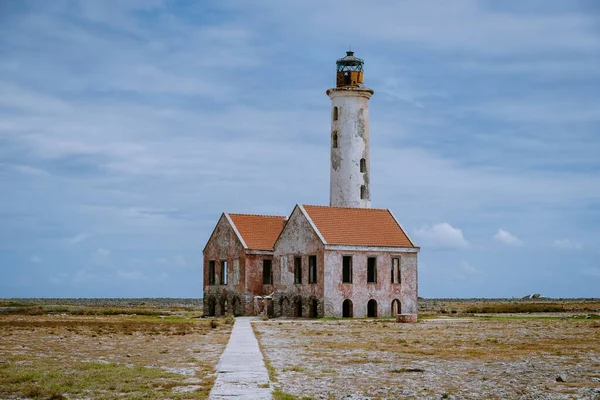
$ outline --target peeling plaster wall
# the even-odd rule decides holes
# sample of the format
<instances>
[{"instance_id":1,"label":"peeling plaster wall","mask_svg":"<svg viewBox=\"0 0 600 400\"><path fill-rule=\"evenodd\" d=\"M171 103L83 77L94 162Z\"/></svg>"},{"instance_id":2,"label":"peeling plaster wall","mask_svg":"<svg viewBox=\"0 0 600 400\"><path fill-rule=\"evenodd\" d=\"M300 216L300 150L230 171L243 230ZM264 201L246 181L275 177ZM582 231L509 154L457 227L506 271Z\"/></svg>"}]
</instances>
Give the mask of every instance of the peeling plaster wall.
<instances>
[{"instance_id":1,"label":"peeling plaster wall","mask_svg":"<svg viewBox=\"0 0 600 400\"><path fill-rule=\"evenodd\" d=\"M333 138L330 143L331 151L330 186L330 206L369 208L371 204L370 199L370 160L369 129L369 116L368 101L373 93L371 89L352 87L343 88L330 89L326 92L332 101L332 117L331 138L337 132L337 148L333 148ZM366 172L360 172L360 161L363 157L366 162ZM365 199L361 199L361 185L365 186ZM338 117L337 121L333 119L335 106L338 110Z\"/></svg>"},{"instance_id":2,"label":"peeling plaster wall","mask_svg":"<svg viewBox=\"0 0 600 400\"><path fill-rule=\"evenodd\" d=\"M296 316L298 302L301 301L302 317L312 316L311 302L317 300L317 316L323 316L324 258L323 244L312 228L310 224L301 211L299 207L296 207L285 226L274 248L274 278L276 294L274 298L274 310L275 316ZM313 284L309 283L308 259L309 255L315 255L317 259L317 282ZM297 255L302 258L302 284L294 284L294 259Z\"/></svg>"},{"instance_id":3,"label":"peeling plaster wall","mask_svg":"<svg viewBox=\"0 0 600 400\"><path fill-rule=\"evenodd\" d=\"M355 251L331 251L325 250L325 260L324 315L332 317L342 317L342 304L345 299L351 299L353 306L353 317L360 318L367 316L367 304L370 299L377 300L378 317L391 317L391 303L395 299L400 300L402 313L417 313L417 253L403 253L401 249L396 252L381 252L361 251L358 246ZM352 283L342 283L342 256L352 256ZM391 266L393 257L401 257L401 272L402 280L400 284L391 284ZM377 283L367 283L367 257L377 257Z\"/></svg>"},{"instance_id":4,"label":"peeling plaster wall","mask_svg":"<svg viewBox=\"0 0 600 400\"><path fill-rule=\"evenodd\" d=\"M219 220L211 237L204 250L203 274L204 280L204 315L211 315L220 316L228 314L239 315L250 315L254 312L253 303L253 295L262 295L262 259L273 257L269 255L247 255L246 252L226 217L222 216ZM221 283L220 266L222 260L227 260L227 285L209 285L209 260L215 260L215 281Z\"/></svg>"}]
</instances>

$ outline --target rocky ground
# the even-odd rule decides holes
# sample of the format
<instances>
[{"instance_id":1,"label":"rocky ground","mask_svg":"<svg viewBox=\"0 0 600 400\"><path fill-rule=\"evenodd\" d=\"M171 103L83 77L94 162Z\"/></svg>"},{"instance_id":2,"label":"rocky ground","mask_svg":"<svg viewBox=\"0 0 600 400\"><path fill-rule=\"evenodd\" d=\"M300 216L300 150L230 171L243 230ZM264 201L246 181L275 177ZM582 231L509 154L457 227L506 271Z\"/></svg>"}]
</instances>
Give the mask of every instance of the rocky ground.
<instances>
[{"instance_id":1,"label":"rocky ground","mask_svg":"<svg viewBox=\"0 0 600 400\"><path fill-rule=\"evenodd\" d=\"M253 323L258 338L280 398L306 397L318 399L388 399L407 398L432 399L600 399L600 319L551 314L552 316L524 316L520 315L424 319L416 324L397 324L389 320L275 320Z\"/></svg>"}]
</instances>

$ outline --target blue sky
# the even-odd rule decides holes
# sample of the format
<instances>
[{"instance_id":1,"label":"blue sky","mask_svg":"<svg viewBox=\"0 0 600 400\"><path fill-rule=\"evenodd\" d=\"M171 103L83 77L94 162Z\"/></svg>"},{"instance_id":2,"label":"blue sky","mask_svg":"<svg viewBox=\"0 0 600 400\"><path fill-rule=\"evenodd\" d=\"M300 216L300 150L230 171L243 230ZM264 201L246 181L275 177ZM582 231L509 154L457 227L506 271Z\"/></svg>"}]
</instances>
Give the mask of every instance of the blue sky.
<instances>
[{"instance_id":1,"label":"blue sky","mask_svg":"<svg viewBox=\"0 0 600 400\"><path fill-rule=\"evenodd\" d=\"M554 297L600 297L600 7L596 1L343 1L173 1L3 1L0 8L0 297L201 297L202 249L222 211L288 215L296 204L328 204L329 192L329 99L324 92L335 83L335 60L350 46L365 62L365 83L376 91L370 102L372 206L390 208L422 250L419 256L421 297L518 297L535 292Z\"/></svg>"}]
</instances>

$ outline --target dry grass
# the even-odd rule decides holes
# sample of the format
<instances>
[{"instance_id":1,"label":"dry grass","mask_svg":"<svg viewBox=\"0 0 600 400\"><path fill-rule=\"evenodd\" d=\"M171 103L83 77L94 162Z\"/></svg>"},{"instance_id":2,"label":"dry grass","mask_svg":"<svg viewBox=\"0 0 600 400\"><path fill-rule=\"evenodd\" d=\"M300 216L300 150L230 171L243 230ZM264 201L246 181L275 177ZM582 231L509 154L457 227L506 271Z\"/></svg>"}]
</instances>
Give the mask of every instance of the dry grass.
<instances>
[{"instance_id":1,"label":"dry grass","mask_svg":"<svg viewBox=\"0 0 600 400\"><path fill-rule=\"evenodd\" d=\"M512 299L419 299L419 315L423 316L432 315L460 315L469 314L492 313L562 313L566 312L575 313L600 313L600 299L536 299L532 300Z\"/></svg>"},{"instance_id":2,"label":"dry grass","mask_svg":"<svg viewBox=\"0 0 600 400\"><path fill-rule=\"evenodd\" d=\"M210 327L211 321L186 317L166 317L106 315L19 315L13 313L0 316L0 398L17 398L22 397L48 399L72 398L121 399L147 398L151 399L206 398L214 381L214 368L228 340L231 325L222 320L215 329Z\"/></svg>"},{"instance_id":3,"label":"dry grass","mask_svg":"<svg viewBox=\"0 0 600 400\"><path fill-rule=\"evenodd\" d=\"M352 395L374 398L439 398L445 395L449 398L600 398L600 322L592 319L554 318L464 318L428 319L416 324L399 324L389 321L372 321L366 320L274 321L254 323L264 355L277 377L279 390L295 396L327 396L334 398ZM566 373L568 377L566 383L557 383L555 377L561 373Z\"/></svg>"}]
</instances>

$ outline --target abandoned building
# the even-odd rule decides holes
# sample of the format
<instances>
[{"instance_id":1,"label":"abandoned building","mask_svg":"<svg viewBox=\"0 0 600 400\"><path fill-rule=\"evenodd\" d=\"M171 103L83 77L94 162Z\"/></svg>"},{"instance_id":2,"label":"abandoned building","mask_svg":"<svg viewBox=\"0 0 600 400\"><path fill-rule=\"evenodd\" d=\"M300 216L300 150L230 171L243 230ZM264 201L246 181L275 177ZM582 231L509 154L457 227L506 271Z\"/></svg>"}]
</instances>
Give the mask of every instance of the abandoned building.
<instances>
[{"instance_id":1,"label":"abandoned building","mask_svg":"<svg viewBox=\"0 0 600 400\"><path fill-rule=\"evenodd\" d=\"M204 249L204 315L255 315L262 311L274 317L387 317L399 315L417 316L417 255L420 249L409 238L390 210L371 208L369 128L368 101L374 92L363 85L363 60L348 51L346 56L337 60L336 87L326 91L331 100L331 131L330 202L330 206L296 205L289 216L252 215L223 213Z\"/></svg>"}]
</instances>

